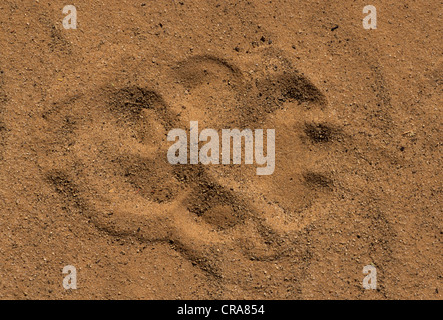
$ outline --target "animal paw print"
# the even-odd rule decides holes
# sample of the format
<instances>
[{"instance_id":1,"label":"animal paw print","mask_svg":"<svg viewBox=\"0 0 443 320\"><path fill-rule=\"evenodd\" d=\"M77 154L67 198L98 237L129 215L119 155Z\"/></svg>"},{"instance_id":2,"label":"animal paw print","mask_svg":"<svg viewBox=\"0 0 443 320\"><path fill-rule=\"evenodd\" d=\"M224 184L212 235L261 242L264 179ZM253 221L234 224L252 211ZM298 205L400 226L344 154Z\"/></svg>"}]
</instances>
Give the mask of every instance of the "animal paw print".
<instances>
[{"instance_id":1,"label":"animal paw print","mask_svg":"<svg viewBox=\"0 0 443 320\"><path fill-rule=\"evenodd\" d=\"M146 242L166 242L194 264L216 277L225 276L223 266L233 257L250 261L278 260L281 256L294 250L291 237L326 211L328 200L334 188L334 179L328 160L330 146L340 139L341 131L329 122L330 116L326 98L310 80L296 70L279 50L262 50L243 58L242 63L235 63L213 56L194 56L177 64L169 73L178 95L162 94L147 87L130 86L117 89L111 86L102 89L89 101L84 97L76 97L67 104L75 104L76 109L69 107L64 111L49 112L45 117L54 129L54 135L58 137L57 160L47 165L47 179L63 197L69 207L77 209L94 222L99 228L119 237L126 236L134 237ZM276 130L276 166L274 174L267 176L257 176L251 165L172 165L167 162L166 154L170 144L166 139L168 131L174 128L188 128L190 121L198 121L200 127L220 130L224 128L271 128ZM81 108L88 117L79 116Z\"/></svg>"}]
</instances>

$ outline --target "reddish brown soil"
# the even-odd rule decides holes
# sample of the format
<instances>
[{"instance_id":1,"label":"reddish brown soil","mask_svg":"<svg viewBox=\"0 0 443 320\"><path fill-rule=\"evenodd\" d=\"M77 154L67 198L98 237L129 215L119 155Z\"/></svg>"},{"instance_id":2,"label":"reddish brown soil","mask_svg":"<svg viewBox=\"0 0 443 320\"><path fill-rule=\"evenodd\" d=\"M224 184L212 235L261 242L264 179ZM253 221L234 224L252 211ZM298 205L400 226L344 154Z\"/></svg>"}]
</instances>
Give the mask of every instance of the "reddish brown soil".
<instances>
[{"instance_id":1,"label":"reddish brown soil","mask_svg":"<svg viewBox=\"0 0 443 320\"><path fill-rule=\"evenodd\" d=\"M116 1L74 1L78 11L78 29L66 30L62 27L64 1L34 1L3 0L0 4L0 293L2 299L442 299L442 80L443 76L441 2L436 0L402 3L393 0L373 2L378 11L378 29L366 31L362 26L364 1L218 1ZM189 129L189 121L199 121L199 128L272 128L276 130L276 166L273 175L257 176L253 165L170 165L165 156L170 145L165 134L172 128ZM373 264L378 270L378 290L363 290L363 266ZM78 290L64 290L62 268L73 264L78 270Z\"/></svg>"}]
</instances>

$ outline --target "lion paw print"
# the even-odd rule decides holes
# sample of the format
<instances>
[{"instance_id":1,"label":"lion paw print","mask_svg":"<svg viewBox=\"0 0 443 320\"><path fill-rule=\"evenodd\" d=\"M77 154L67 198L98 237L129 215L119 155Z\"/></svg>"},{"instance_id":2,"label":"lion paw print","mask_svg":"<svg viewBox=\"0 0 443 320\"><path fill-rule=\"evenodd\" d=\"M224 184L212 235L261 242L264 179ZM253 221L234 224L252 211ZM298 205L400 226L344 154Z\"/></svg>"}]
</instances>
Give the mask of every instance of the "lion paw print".
<instances>
[{"instance_id":1,"label":"lion paw print","mask_svg":"<svg viewBox=\"0 0 443 320\"><path fill-rule=\"evenodd\" d=\"M194 56L177 64L168 73L179 95L162 94L148 87L130 86L122 88L108 87L97 92L94 99L98 105L91 106L84 97L74 97L69 103L77 107L45 114L59 144L50 151L57 154L57 159L47 165L47 179L72 210L76 209L93 221L99 228L117 236L135 237L141 241L168 243L193 263L215 276L223 276L223 264L233 257L255 261L278 259L292 250L291 237L327 210L328 199L334 188L334 179L328 160L331 144L339 143L341 131L331 123L326 98L314 84L294 68L281 52L274 50L262 50L235 63L212 56ZM257 176L252 165L170 165L166 156L170 143L166 139L167 133L174 128L189 129L189 121L198 121L200 127L220 130L225 128L276 129L276 159L275 172L268 176ZM78 108L87 108L88 119L77 116Z\"/></svg>"}]
</instances>

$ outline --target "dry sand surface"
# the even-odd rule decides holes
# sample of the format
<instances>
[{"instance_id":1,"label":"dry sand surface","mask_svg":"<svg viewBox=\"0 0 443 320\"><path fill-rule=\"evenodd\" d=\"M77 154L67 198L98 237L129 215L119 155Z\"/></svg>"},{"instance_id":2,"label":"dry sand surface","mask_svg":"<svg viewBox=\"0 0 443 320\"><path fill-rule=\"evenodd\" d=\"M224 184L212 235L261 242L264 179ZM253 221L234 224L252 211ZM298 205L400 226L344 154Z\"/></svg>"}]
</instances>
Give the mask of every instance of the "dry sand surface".
<instances>
[{"instance_id":1,"label":"dry sand surface","mask_svg":"<svg viewBox=\"0 0 443 320\"><path fill-rule=\"evenodd\" d=\"M0 298L7 299L442 299L442 90L442 1L308 1L74 0L78 16L77 29L64 30L62 9L69 1L25 0L1 0L0 11ZM189 129L190 121L198 121L200 129L275 129L275 172L270 175L256 175L256 165L171 165L167 160L167 133L173 128ZM77 290L64 290L62 268L68 264L77 267ZM363 6L370 4L377 8L377 30L363 29ZM372 265L377 268L377 290L363 289L363 266Z\"/></svg>"}]
</instances>

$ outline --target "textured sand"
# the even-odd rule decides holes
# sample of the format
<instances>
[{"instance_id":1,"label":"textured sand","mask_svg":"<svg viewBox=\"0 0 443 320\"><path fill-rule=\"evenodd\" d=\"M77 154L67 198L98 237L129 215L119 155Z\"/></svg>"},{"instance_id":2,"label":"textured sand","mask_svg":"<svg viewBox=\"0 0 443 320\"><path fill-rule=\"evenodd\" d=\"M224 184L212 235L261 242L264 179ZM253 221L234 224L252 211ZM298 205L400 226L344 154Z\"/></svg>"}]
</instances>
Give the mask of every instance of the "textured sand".
<instances>
[{"instance_id":1,"label":"textured sand","mask_svg":"<svg viewBox=\"0 0 443 320\"><path fill-rule=\"evenodd\" d=\"M78 11L78 30L65 30L62 25L64 1L33 1L3 0L0 4L0 290L0 298L30 299L442 299L442 74L442 9L440 1L384 2L344 1L173 1L74 1ZM276 166L273 175L257 176L254 165L170 165L165 157L170 144L165 138L171 128L189 129L189 121L198 121L200 129L251 128L276 129ZM370 3L378 9L378 29L366 30L362 27L363 7ZM371 264L378 269L378 290L363 290L363 266ZM73 264L78 270L78 290L64 290L62 268Z\"/></svg>"}]
</instances>

